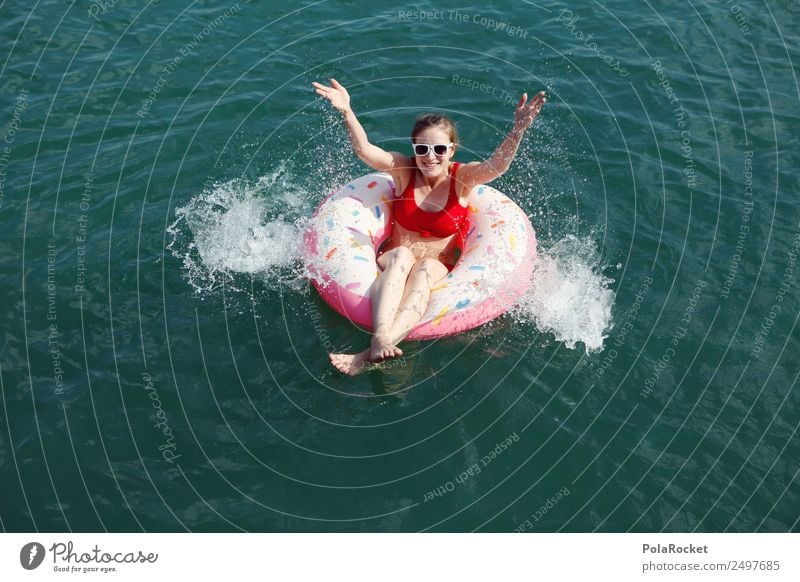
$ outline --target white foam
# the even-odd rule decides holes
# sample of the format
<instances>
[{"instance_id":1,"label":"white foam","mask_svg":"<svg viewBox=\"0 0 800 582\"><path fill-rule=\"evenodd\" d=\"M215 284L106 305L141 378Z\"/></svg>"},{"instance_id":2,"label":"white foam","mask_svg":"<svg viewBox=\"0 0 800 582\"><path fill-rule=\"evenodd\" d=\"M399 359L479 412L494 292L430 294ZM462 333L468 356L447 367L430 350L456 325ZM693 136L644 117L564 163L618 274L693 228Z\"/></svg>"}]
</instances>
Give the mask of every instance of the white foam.
<instances>
[{"instance_id":1,"label":"white foam","mask_svg":"<svg viewBox=\"0 0 800 582\"><path fill-rule=\"evenodd\" d=\"M556 340L563 342L567 348L573 349L581 342L588 353L601 350L611 323L611 314L615 293L608 286L615 281L602 275L599 254L592 238L569 235L548 248L539 250L534 269L532 289L523 298L515 310L515 315L532 321L540 331L553 334Z\"/></svg>"},{"instance_id":2,"label":"white foam","mask_svg":"<svg viewBox=\"0 0 800 582\"><path fill-rule=\"evenodd\" d=\"M173 238L169 246L175 256L182 260L189 283L198 291L211 290L225 283L233 285L236 273L255 275L267 275L274 281L278 272L292 271L290 279L294 279L301 259L304 215L309 204L308 197L288 179L282 167L269 175L262 177L253 185L240 178L211 186L189 200L186 205L176 209L176 220L168 229Z\"/></svg>"}]
</instances>

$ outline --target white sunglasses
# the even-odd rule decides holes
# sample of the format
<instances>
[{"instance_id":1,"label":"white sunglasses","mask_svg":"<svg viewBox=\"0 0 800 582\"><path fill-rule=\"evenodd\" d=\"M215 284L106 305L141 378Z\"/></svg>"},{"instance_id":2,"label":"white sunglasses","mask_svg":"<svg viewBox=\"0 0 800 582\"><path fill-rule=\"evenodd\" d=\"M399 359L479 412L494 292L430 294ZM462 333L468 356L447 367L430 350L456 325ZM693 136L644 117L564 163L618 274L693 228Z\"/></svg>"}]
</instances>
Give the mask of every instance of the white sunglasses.
<instances>
[{"instance_id":1,"label":"white sunglasses","mask_svg":"<svg viewBox=\"0 0 800 582\"><path fill-rule=\"evenodd\" d=\"M443 144L419 144L413 143L413 149L415 156L423 157L427 155L432 147L435 156L444 156L450 147L454 145L453 143Z\"/></svg>"}]
</instances>

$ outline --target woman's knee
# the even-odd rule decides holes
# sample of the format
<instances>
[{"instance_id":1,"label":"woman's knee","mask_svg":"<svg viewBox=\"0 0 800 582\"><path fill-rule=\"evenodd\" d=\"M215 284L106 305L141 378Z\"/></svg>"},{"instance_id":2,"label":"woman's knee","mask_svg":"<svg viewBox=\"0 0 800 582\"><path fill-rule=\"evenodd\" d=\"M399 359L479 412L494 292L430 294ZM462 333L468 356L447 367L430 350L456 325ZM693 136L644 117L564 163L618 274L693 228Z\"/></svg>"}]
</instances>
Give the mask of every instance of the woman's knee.
<instances>
[{"instance_id":1,"label":"woman's knee","mask_svg":"<svg viewBox=\"0 0 800 582\"><path fill-rule=\"evenodd\" d=\"M380 256L378 262L380 266L386 269L392 266L400 266L408 269L414 264L415 258L411 251L408 248L400 246L386 252Z\"/></svg>"}]
</instances>

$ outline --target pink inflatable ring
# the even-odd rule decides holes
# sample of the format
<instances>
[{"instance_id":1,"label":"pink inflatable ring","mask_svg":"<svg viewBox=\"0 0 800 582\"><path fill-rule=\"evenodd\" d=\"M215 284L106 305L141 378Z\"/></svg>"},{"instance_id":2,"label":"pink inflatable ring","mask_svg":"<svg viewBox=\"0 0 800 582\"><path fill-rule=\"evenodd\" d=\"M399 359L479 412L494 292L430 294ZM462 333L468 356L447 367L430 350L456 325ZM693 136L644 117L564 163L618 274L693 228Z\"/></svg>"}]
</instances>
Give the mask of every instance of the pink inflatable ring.
<instances>
[{"instance_id":1,"label":"pink inflatable ring","mask_svg":"<svg viewBox=\"0 0 800 582\"><path fill-rule=\"evenodd\" d=\"M423 340L456 334L488 322L508 310L529 287L536 251L535 233L524 211L505 195L488 186L481 185L472 190L469 200L471 225L462 257L453 270L433 288L426 314L406 339ZM372 331L370 289L380 273L376 263L376 251L391 233L390 206L395 196L393 179L386 173L373 173L354 180L326 198L315 213L305 237L307 266L313 283L323 299L335 310L362 328Z\"/></svg>"}]
</instances>

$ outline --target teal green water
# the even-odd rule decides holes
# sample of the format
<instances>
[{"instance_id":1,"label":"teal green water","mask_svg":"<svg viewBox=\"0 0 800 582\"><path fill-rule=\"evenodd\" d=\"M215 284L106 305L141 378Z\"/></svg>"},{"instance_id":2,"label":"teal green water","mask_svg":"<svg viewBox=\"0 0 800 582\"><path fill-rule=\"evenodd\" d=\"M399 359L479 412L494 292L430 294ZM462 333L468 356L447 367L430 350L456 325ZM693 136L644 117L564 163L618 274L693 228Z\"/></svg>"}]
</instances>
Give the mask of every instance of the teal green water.
<instances>
[{"instance_id":1,"label":"teal green water","mask_svg":"<svg viewBox=\"0 0 800 582\"><path fill-rule=\"evenodd\" d=\"M4 306L0 358L0 527L9 531L797 531L800 512L798 417L798 304L800 205L797 6L789 2L596 2L573 6L550 2L437 3L403 6L391 2L231 3L86 2L5 2L0 7L2 127L0 158L0 300ZM323 304L302 275L296 246L305 220L329 189L367 171L350 152L341 123L310 89L310 82L334 76L350 89L353 105L374 143L402 150L416 113L445 110L460 126L461 162L488 156L510 126L515 98L523 90L548 89L548 102L511 170L493 185L510 194L530 215L541 244L534 289L515 312L473 332L433 342L405 344L406 356L395 366L349 380L327 365L328 349L361 349L369 338Z\"/></svg>"}]
</instances>

